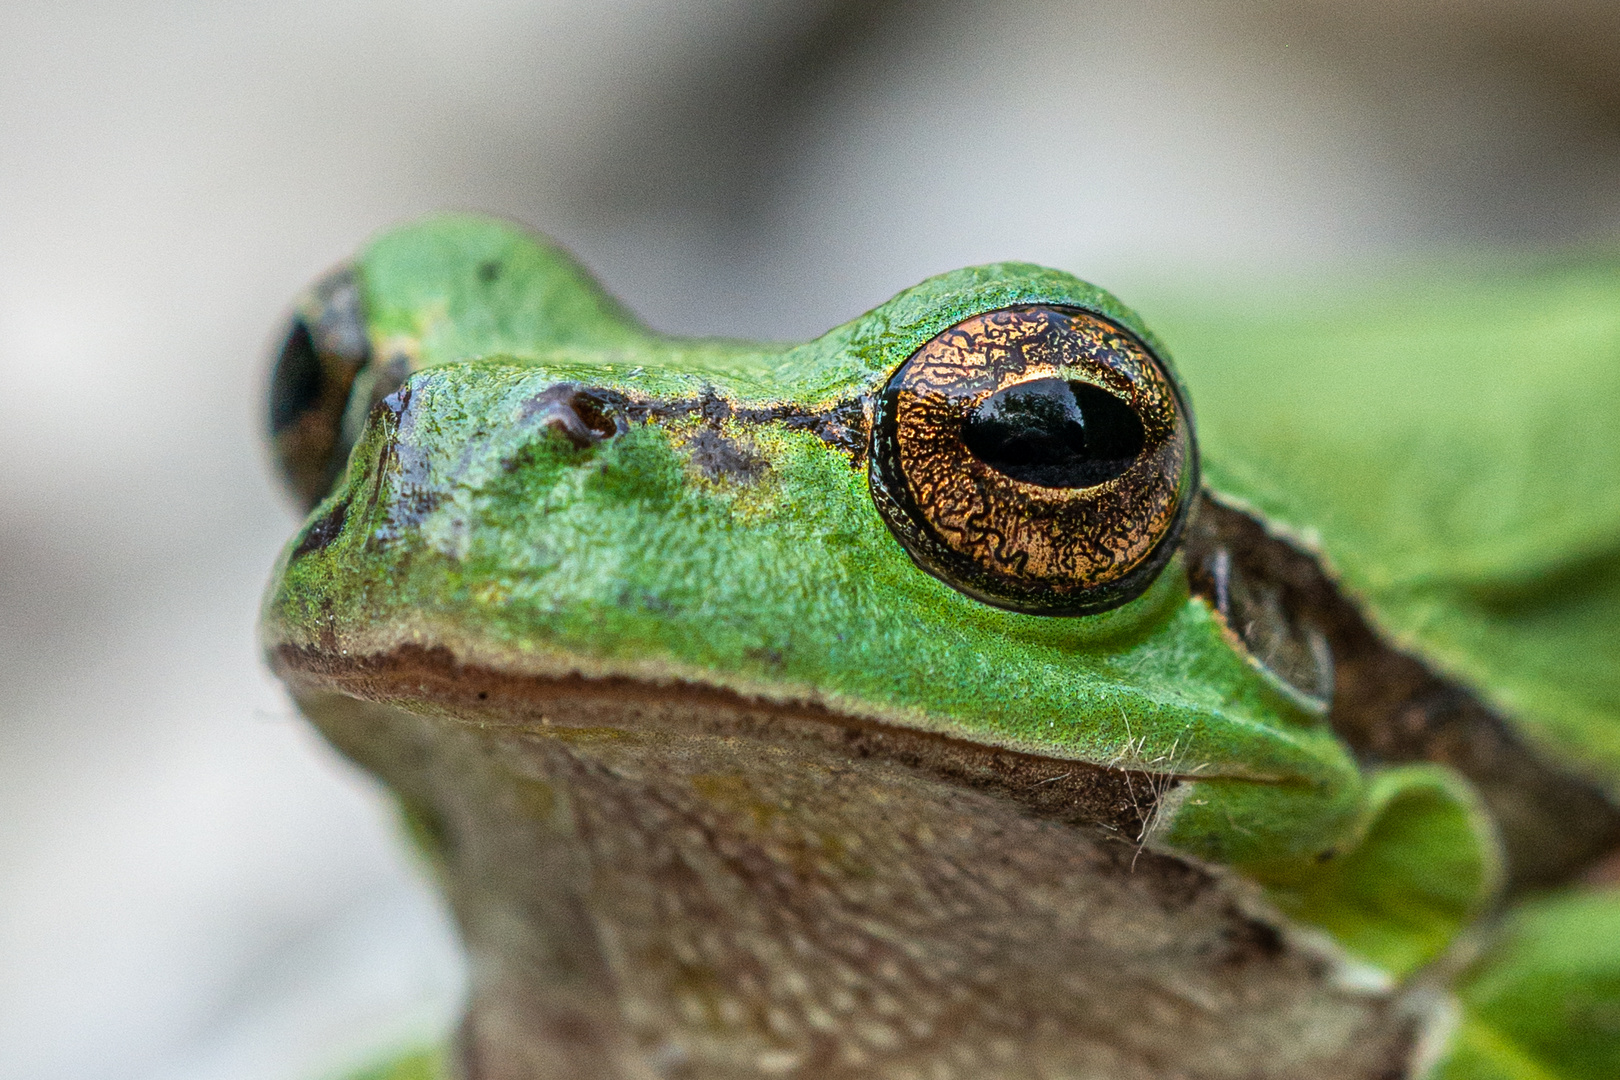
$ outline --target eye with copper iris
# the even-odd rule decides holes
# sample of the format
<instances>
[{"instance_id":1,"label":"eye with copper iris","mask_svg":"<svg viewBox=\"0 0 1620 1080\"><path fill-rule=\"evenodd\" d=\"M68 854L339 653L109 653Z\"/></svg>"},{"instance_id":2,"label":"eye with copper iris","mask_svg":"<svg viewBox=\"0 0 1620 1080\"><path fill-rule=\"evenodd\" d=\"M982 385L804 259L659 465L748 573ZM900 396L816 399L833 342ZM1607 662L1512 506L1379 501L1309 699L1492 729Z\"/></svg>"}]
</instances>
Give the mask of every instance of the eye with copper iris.
<instances>
[{"instance_id":1,"label":"eye with copper iris","mask_svg":"<svg viewBox=\"0 0 1620 1080\"><path fill-rule=\"evenodd\" d=\"M921 568L972 597L1013 610L1059 615L1090 614L1118 606L1143 593L1174 553L1196 487L1197 462L1190 416L1169 368L1131 332L1093 313L1049 306L1026 306L975 315L934 337L899 367L879 395L873 428L870 479L874 500L894 535Z\"/></svg>"}]
</instances>

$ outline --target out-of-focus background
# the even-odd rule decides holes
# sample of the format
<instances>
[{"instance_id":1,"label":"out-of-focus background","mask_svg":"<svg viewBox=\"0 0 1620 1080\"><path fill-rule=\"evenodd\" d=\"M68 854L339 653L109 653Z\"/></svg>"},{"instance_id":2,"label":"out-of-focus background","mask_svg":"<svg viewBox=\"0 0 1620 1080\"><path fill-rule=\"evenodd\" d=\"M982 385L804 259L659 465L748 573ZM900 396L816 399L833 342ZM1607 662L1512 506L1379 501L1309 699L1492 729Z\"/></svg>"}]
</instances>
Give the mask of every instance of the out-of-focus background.
<instances>
[{"instance_id":1,"label":"out-of-focus background","mask_svg":"<svg viewBox=\"0 0 1620 1080\"><path fill-rule=\"evenodd\" d=\"M259 588L295 517L272 484L260 444L266 350L287 303L303 284L386 224L440 207L494 210L559 236L656 327L673 331L782 338L813 336L932 273L974 262L1021 257L1068 268L1133 298L1452 254L1620 240L1620 6L1605 0L1070 0L413 0L309 0L229 5L188 0L0 1L0 1079L302 1080L451 1023L463 975L447 920L396 838L386 800L307 730L260 667L252 633Z\"/></svg>"}]
</instances>

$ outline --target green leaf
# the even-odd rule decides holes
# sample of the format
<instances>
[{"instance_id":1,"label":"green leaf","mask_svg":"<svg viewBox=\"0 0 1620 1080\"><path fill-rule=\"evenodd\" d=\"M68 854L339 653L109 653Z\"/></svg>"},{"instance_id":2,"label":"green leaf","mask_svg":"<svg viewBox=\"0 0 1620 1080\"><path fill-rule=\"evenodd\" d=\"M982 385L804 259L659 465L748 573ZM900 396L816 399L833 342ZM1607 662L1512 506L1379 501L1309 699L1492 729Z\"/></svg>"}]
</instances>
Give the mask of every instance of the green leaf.
<instances>
[{"instance_id":1,"label":"green leaf","mask_svg":"<svg viewBox=\"0 0 1620 1080\"><path fill-rule=\"evenodd\" d=\"M1434 1080L1607 1080L1620 1076L1620 893L1610 891L1563 895L1522 905L1508 917L1498 943L1466 974L1459 992L1464 1016L1447 1054L1431 1075Z\"/></svg>"}]
</instances>

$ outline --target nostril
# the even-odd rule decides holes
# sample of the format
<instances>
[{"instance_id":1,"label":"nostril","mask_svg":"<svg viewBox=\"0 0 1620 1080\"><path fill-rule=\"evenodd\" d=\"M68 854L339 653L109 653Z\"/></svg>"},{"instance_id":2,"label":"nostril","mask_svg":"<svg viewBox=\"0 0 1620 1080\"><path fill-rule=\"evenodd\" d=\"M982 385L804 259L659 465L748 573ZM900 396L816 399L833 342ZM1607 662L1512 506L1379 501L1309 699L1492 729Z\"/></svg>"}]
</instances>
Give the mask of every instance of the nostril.
<instances>
[{"instance_id":1,"label":"nostril","mask_svg":"<svg viewBox=\"0 0 1620 1080\"><path fill-rule=\"evenodd\" d=\"M524 420L533 420L563 436L577 448L585 448L618 434L620 430L619 423L609 409L608 403L574 383L560 383L549 387L530 400L523 412Z\"/></svg>"}]
</instances>

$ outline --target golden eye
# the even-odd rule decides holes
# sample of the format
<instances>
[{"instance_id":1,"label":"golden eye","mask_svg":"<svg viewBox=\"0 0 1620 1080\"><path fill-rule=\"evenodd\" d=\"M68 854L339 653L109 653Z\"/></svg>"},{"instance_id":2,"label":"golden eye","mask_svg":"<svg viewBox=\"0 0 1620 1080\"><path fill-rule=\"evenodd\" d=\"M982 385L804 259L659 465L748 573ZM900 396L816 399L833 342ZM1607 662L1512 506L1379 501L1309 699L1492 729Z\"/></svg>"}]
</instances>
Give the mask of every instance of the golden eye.
<instances>
[{"instance_id":1,"label":"golden eye","mask_svg":"<svg viewBox=\"0 0 1620 1080\"><path fill-rule=\"evenodd\" d=\"M899 367L884 387L876 405L869 479L874 500L890 529L919 567L966 594L996 606L1049 615L1091 614L1119 606L1144 592L1175 551L1197 484L1196 452L1189 410L1170 371L1143 342L1122 327L1089 312L1046 306L1022 306L974 316L933 337Z\"/></svg>"}]
</instances>

